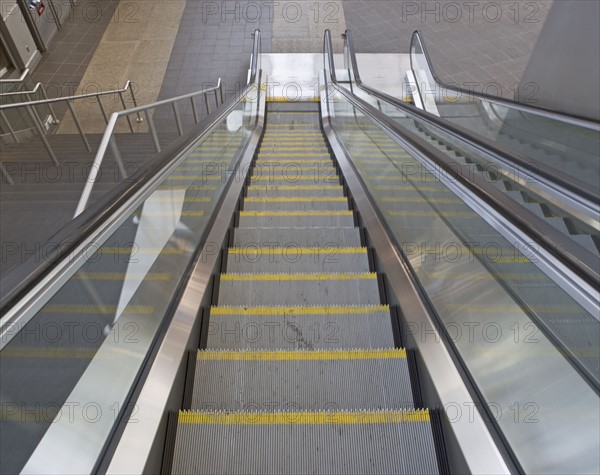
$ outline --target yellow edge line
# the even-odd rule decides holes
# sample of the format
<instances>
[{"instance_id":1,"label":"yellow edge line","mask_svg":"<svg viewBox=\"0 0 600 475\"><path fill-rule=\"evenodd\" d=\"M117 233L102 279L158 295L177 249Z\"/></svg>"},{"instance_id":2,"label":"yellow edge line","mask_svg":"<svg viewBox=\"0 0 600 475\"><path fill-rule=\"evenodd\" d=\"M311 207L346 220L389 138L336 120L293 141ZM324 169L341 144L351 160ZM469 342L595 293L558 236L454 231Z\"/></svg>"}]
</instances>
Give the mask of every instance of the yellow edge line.
<instances>
[{"instance_id":1,"label":"yellow edge line","mask_svg":"<svg viewBox=\"0 0 600 475\"><path fill-rule=\"evenodd\" d=\"M289 248L229 248L228 253L236 255L268 255L279 254L292 255L295 257L299 255L324 254L366 254L368 248L355 247L341 248L337 247L327 248L303 248L291 247Z\"/></svg>"},{"instance_id":2,"label":"yellow edge line","mask_svg":"<svg viewBox=\"0 0 600 475\"><path fill-rule=\"evenodd\" d=\"M323 281L344 280L372 280L377 278L377 273L334 273L328 274L306 273L289 274L283 273L278 273L270 274L266 273L264 274L221 274L221 281L308 281L319 280Z\"/></svg>"},{"instance_id":3,"label":"yellow edge line","mask_svg":"<svg viewBox=\"0 0 600 475\"><path fill-rule=\"evenodd\" d=\"M270 217L274 216L281 217L288 217L311 216L352 216L354 212L350 211L240 211L240 217Z\"/></svg>"},{"instance_id":4,"label":"yellow edge line","mask_svg":"<svg viewBox=\"0 0 600 475\"><path fill-rule=\"evenodd\" d=\"M271 425L294 424L302 425L317 424L387 424L415 422L428 422L430 418L428 409L421 410L399 411L349 412L296 412L274 413L228 413L224 412L214 413L179 411L178 424L216 424L225 425L236 424Z\"/></svg>"},{"instance_id":5,"label":"yellow edge line","mask_svg":"<svg viewBox=\"0 0 600 475\"><path fill-rule=\"evenodd\" d=\"M348 198L344 197L282 197L266 198L246 197L243 202L259 202L263 203L276 202L339 202L346 202Z\"/></svg>"},{"instance_id":6,"label":"yellow edge line","mask_svg":"<svg viewBox=\"0 0 600 475\"><path fill-rule=\"evenodd\" d=\"M339 190L343 188L342 185L278 185L252 185L248 186L248 190L264 190L281 191L304 190Z\"/></svg>"},{"instance_id":7,"label":"yellow edge line","mask_svg":"<svg viewBox=\"0 0 600 475\"><path fill-rule=\"evenodd\" d=\"M253 176L250 178L254 181L264 181L285 180L289 182L300 181L304 180L307 181L311 180L316 181L320 180L327 181L336 181L340 178L336 175L329 175L321 177L309 176L287 176L283 177L267 176L263 175L261 176Z\"/></svg>"},{"instance_id":8,"label":"yellow edge line","mask_svg":"<svg viewBox=\"0 0 600 475\"><path fill-rule=\"evenodd\" d=\"M290 351L279 350L271 351L197 351L197 360L202 361L299 361L352 360L387 359L406 358L406 351L403 349L392 349L378 350L316 350L312 351L308 350Z\"/></svg>"},{"instance_id":9,"label":"yellow edge line","mask_svg":"<svg viewBox=\"0 0 600 475\"><path fill-rule=\"evenodd\" d=\"M298 160L290 159L264 159L258 158L257 163L266 164L283 164L287 163L296 164L300 162ZM308 162L321 163L333 163L331 159L315 159Z\"/></svg>"},{"instance_id":10,"label":"yellow edge line","mask_svg":"<svg viewBox=\"0 0 600 475\"><path fill-rule=\"evenodd\" d=\"M278 152L270 153L272 152L266 153L261 151L258 155L258 161L263 157L318 157L329 156L328 152L318 153L276 153Z\"/></svg>"},{"instance_id":11,"label":"yellow edge line","mask_svg":"<svg viewBox=\"0 0 600 475\"><path fill-rule=\"evenodd\" d=\"M285 315L291 316L296 315L329 315L352 314L365 314L383 312L389 312L389 305L373 305L371 306L318 306L296 307L226 307L218 306L212 307L210 313L213 315Z\"/></svg>"}]
</instances>

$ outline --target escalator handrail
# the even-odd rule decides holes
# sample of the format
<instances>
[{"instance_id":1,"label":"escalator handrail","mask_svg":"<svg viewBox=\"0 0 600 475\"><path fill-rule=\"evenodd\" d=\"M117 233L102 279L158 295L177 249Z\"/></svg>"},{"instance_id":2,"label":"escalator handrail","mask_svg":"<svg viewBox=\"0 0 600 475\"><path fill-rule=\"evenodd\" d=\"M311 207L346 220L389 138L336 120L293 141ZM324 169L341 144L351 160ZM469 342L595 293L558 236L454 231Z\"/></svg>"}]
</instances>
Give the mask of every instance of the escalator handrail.
<instances>
[{"instance_id":1,"label":"escalator handrail","mask_svg":"<svg viewBox=\"0 0 600 475\"><path fill-rule=\"evenodd\" d=\"M464 127L454 124L426 111L417 108L382 92L365 85L361 80L351 33L348 29L345 34L350 58L350 62L355 81L357 86L372 95L433 126L441 129L445 132L476 148L483 149L488 153L497 157L504 163L514 164L532 173L537 174L567 190L571 193L595 204L600 203L600 193L587 183L570 176L535 159L526 157L486 138L478 134L474 134ZM538 165L532 166L532 162Z\"/></svg>"},{"instance_id":2,"label":"escalator handrail","mask_svg":"<svg viewBox=\"0 0 600 475\"><path fill-rule=\"evenodd\" d=\"M420 30L416 30L412 33L410 51L411 69L414 69L412 63L412 46L414 41L418 40L420 44L431 74L439 87L462 94L475 97L513 109L529 113L552 120L563 122L572 125L587 128L596 131L600 131L600 123L586 118L563 112L559 112L543 107L519 102L509 99L471 90L467 90L456 86L449 85L440 80L433 67L432 60L424 41L423 34Z\"/></svg>"},{"instance_id":3,"label":"escalator handrail","mask_svg":"<svg viewBox=\"0 0 600 475\"><path fill-rule=\"evenodd\" d=\"M250 79L247 85L240 93L224 102L221 106L188 132L157 154L146 164L138 169L124 181L115 186L110 193L88 208L47 240L38 253L2 277L2 285L11 289L0 297L0 316L5 316L10 309L27 298L29 293L55 270L55 266L67 263L74 252L87 244L93 244L90 237L107 222L138 193L152 185L152 179L170 166L174 160L179 159L179 154L192 144L211 132L212 127L219 123L241 100L251 92L257 77L257 61L252 61ZM260 31L255 29L253 57L260 55ZM0 332L4 332L5 322L0 327ZM52 255L52 260L46 257Z\"/></svg>"},{"instance_id":4,"label":"escalator handrail","mask_svg":"<svg viewBox=\"0 0 600 475\"><path fill-rule=\"evenodd\" d=\"M594 264L598 263L598 258L588 250L572 240L529 210L519 205L485 180L477 176L467 178L468 174L462 173L462 166L414 133L407 130L401 126L395 121L359 97L339 85L336 77L330 31L325 30L325 48L324 53L331 72L331 79L338 93L342 95L354 106L367 115L370 119L383 126L390 135L394 136L401 142L407 143L449 174L455 180L472 192L485 203L520 229L524 231L538 242L559 261L582 277L591 288L595 289L600 279L600 273Z\"/></svg>"}]
</instances>

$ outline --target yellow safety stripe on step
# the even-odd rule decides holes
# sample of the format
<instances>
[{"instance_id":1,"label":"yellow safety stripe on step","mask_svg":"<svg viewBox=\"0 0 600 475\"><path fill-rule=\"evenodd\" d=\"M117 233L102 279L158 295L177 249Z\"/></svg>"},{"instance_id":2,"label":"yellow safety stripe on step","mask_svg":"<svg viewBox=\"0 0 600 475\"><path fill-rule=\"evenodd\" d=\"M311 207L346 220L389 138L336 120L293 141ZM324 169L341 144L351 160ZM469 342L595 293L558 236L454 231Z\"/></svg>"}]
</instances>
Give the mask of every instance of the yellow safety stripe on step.
<instances>
[{"instance_id":1,"label":"yellow safety stripe on step","mask_svg":"<svg viewBox=\"0 0 600 475\"><path fill-rule=\"evenodd\" d=\"M240 274L230 273L221 274L221 281L316 281L355 280L373 280L377 279L377 273L322 273L288 273Z\"/></svg>"},{"instance_id":2,"label":"yellow safety stripe on step","mask_svg":"<svg viewBox=\"0 0 600 475\"><path fill-rule=\"evenodd\" d=\"M315 177L314 175L304 176L288 176L281 178L275 177L274 175L270 175L266 175L254 176L251 177L252 181L267 181L284 180L289 182L300 181L310 181L308 180L317 181L321 180L326 181L337 181L340 177L337 175L331 175L319 176Z\"/></svg>"},{"instance_id":3,"label":"yellow safety stripe on step","mask_svg":"<svg viewBox=\"0 0 600 475\"><path fill-rule=\"evenodd\" d=\"M299 123L277 123L273 124L269 124L267 125L267 129L275 127L279 128L290 127L311 127L315 129L316 130L320 130L319 128L319 124Z\"/></svg>"},{"instance_id":4,"label":"yellow safety stripe on step","mask_svg":"<svg viewBox=\"0 0 600 475\"><path fill-rule=\"evenodd\" d=\"M316 159L305 161L300 161L293 159L274 159L262 158L258 157L256 164L295 164L307 162L308 163L313 163L318 164L316 163L332 164L333 162L331 158L327 159Z\"/></svg>"},{"instance_id":5,"label":"yellow safety stripe on step","mask_svg":"<svg viewBox=\"0 0 600 475\"><path fill-rule=\"evenodd\" d=\"M388 215L395 217L438 217L441 215L439 213L432 211L388 211ZM472 217L479 216L476 212L443 212L443 216L450 217L461 217L468 218Z\"/></svg>"},{"instance_id":6,"label":"yellow safety stripe on step","mask_svg":"<svg viewBox=\"0 0 600 475\"><path fill-rule=\"evenodd\" d=\"M306 191L313 190L342 190L344 186L340 185L252 185L247 187L249 191L261 190L266 191L289 191L302 190Z\"/></svg>"},{"instance_id":7,"label":"yellow safety stripe on step","mask_svg":"<svg viewBox=\"0 0 600 475\"><path fill-rule=\"evenodd\" d=\"M104 272L79 272L72 277L76 280L120 280L159 281L167 281L172 278L172 274L168 273L126 273Z\"/></svg>"},{"instance_id":8,"label":"yellow safety stripe on step","mask_svg":"<svg viewBox=\"0 0 600 475\"><path fill-rule=\"evenodd\" d=\"M287 307L283 306L267 307L229 307L219 306L211 307L210 311L211 315L262 315L277 316L314 315L333 315L356 314L365 314L383 312L389 312L390 308L389 305L369 305L365 306L309 306Z\"/></svg>"},{"instance_id":9,"label":"yellow safety stripe on step","mask_svg":"<svg viewBox=\"0 0 600 475\"><path fill-rule=\"evenodd\" d=\"M258 155L259 161L263 157L318 157L329 156L328 152L318 153L290 153L268 152L268 153L261 151Z\"/></svg>"},{"instance_id":10,"label":"yellow safety stripe on step","mask_svg":"<svg viewBox=\"0 0 600 475\"><path fill-rule=\"evenodd\" d=\"M429 198L409 197L404 198L398 197L382 197L379 201L386 202L395 202L408 203L412 202L421 203L428 203L451 204L464 204L464 201L457 199L434 198L428 199Z\"/></svg>"},{"instance_id":11,"label":"yellow safety stripe on step","mask_svg":"<svg viewBox=\"0 0 600 475\"><path fill-rule=\"evenodd\" d=\"M307 217L314 216L312 217L327 216L353 216L353 211L240 211L239 213L240 217Z\"/></svg>"},{"instance_id":12,"label":"yellow safety stripe on step","mask_svg":"<svg viewBox=\"0 0 600 475\"><path fill-rule=\"evenodd\" d=\"M282 131L278 130L266 131L263 136L263 142L268 139L272 138L277 139L284 137L290 138L313 137L320 137L324 140L322 131L316 129L312 132L305 130L300 131L296 132L285 132L285 129L282 129Z\"/></svg>"},{"instance_id":13,"label":"yellow safety stripe on step","mask_svg":"<svg viewBox=\"0 0 600 475\"><path fill-rule=\"evenodd\" d=\"M416 422L430 422L429 412L426 408L419 410L394 411L328 412L280 412L276 413L256 412L213 412L209 413L203 412L179 411L178 424L194 424L245 425L249 424L256 425L272 425L295 424L300 425L323 424L338 424L342 425L353 424L394 424Z\"/></svg>"},{"instance_id":14,"label":"yellow safety stripe on step","mask_svg":"<svg viewBox=\"0 0 600 475\"><path fill-rule=\"evenodd\" d=\"M90 359L97 353L97 348L61 348L19 347L10 347L2 350L1 354L3 358L9 357L18 358L45 358L68 359Z\"/></svg>"},{"instance_id":15,"label":"yellow safety stripe on step","mask_svg":"<svg viewBox=\"0 0 600 475\"><path fill-rule=\"evenodd\" d=\"M244 198L244 203L260 202L261 203L272 203L277 202L281 203L286 202L347 202L347 197L272 197L268 198L250 197Z\"/></svg>"},{"instance_id":16,"label":"yellow safety stripe on step","mask_svg":"<svg viewBox=\"0 0 600 475\"><path fill-rule=\"evenodd\" d=\"M256 169L263 173L267 173L276 174L276 172L281 173L306 172L332 172L336 171L335 167L332 165L313 166L309 167L304 167L297 165L284 165L279 169L275 169L276 165L269 165L263 166L260 162L260 158L256 165ZM263 168L267 168L267 170L263 170Z\"/></svg>"},{"instance_id":17,"label":"yellow safety stripe on step","mask_svg":"<svg viewBox=\"0 0 600 475\"><path fill-rule=\"evenodd\" d=\"M235 255L269 255L278 254L291 255L294 257L301 255L324 254L336 255L337 254L366 254L368 248L364 247L342 247L320 248L303 248L299 247L279 248L249 248L229 248L228 253Z\"/></svg>"},{"instance_id":18,"label":"yellow safety stripe on step","mask_svg":"<svg viewBox=\"0 0 600 475\"><path fill-rule=\"evenodd\" d=\"M264 351L213 351L201 350L197 352L197 361L316 361L339 360L359 360L382 359L399 359L406 358L406 351L403 349L369 349L363 350L358 349L354 350L306 350L288 351L284 350Z\"/></svg>"},{"instance_id":19,"label":"yellow safety stripe on step","mask_svg":"<svg viewBox=\"0 0 600 475\"><path fill-rule=\"evenodd\" d=\"M58 313L73 314L115 314L117 310L117 305L90 305L68 304L63 304L61 305L47 305L41 309L40 313L60 314ZM142 305L126 306L125 313L132 314L152 314L154 310L154 306Z\"/></svg>"}]
</instances>

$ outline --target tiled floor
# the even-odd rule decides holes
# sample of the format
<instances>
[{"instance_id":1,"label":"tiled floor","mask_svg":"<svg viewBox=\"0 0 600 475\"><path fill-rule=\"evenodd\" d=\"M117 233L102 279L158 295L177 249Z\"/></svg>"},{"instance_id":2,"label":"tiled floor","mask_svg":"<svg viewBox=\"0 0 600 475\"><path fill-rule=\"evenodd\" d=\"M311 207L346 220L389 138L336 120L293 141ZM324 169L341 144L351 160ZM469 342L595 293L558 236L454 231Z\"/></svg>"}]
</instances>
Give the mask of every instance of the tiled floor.
<instances>
[{"instance_id":1,"label":"tiled floor","mask_svg":"<svg viewBox=\"0 0 600 475\"><path fill-rule=\"evenodd\" d=\"M44 55L33 72L32 79L36 82L42 82L46 87L49 97L58 97L73 94L79 85L119 2L115 0L81 0L63 23L63 29L58 31L48 50Z\"/></svg>"}]
</instances>

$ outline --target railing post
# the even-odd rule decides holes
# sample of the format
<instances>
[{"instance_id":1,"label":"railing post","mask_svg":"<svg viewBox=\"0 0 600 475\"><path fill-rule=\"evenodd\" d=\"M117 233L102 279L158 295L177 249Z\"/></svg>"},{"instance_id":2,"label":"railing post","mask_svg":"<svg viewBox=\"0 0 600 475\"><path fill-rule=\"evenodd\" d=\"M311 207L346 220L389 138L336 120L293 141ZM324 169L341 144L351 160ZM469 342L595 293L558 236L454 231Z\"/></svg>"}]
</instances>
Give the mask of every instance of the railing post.
<instances>
[{"instance_id":1,"label":"railing post","mask_svg":"<svg viewBox=\"0 0 600 475\"><path fill-rule=\"evenodd\" d=\"M51 103L48 103L47 105L50 111L51 116L53 121L53 124L59 124L60 121L59 121ZM46 92L45 88L43 84L39 83L44 99L47 100L49 99Z\"/></svg>"},{"instance_id":2,"label":"railing post","mask_svg":"<svg viewBox=\"0 0 600 475\"><path fill-rule=\"evenodd\" d=\"M35 114L33 110L31 105L26 105L25 107L34 123L35 128L36 128L39 135L52 160L56 166L60 166L59 162L47 139L45 132L38 122Z\"/></svg>"},{"instance_id":3,"label":"railing post","mask_svg":"<svg viewBox=\"0 0 600 475\"><path fill-rule=\"evenodd\" d=\"M192 107L195 123L196 124L200 123L199 122L199 119L197 110L194 98L194 96L191 96L190 99Z\"/></svg>"},{"instance_id":4,"label":"railing post","mask_svg":"<svg viewBox=\"0 0 600 475\"><path fill-rule=\"evenodd\" d=\"M129 88L134 108L137 108L137 103L134 92L134 83L129 82ZM139 123L143 122L143 118L138 110L136 121Z\"/></svg>"},{"instance_id":5,"label":"railing post","mask_svg":"<svg viewBox=\"0 0 600 475\"><path fill-rule=\"evenodd\" d=\"M16 143L20 143L18 137L9 122L3 111L0 110L0 116L4 121L6 124L10 134L15 142Z\"/></svg>"},{"instance_id":6,"label":"railing post","mask_svg":"<svg viewBox=\"0 0 600 475\"><path fill-rule=\"evenodd\" d=\"M104 107L101 100L101 96L97 94L96 98L103 116L106 124L108 125L108 117L107 115Z\"/></svg>"},{"instance_id":7,"label":"railing post","mask_svg":"<svg viewBox=\"0 0 600 475\"><path fill-rule=\"evenodd\" d=\"M150 115L150 114L147 108L145 111L149 129L154 145L156 151L158 154L161 150L161 149L158 136L156 130L155 125L153 119Z\"/></svg>"},{"instance_id":8,"label":"railing post","mask_svg":"<svg viewBox=\"0 0 600 475\"><path fill-rule=\"evenodd\" d=\"M208 116L210 113L210 112L208 100L208 96L207 92L204 92L203 94L206 108L207 114Z\"/></svg>"},{"instance_id":9,"label":"railing post","mask_svg":"<svg viewBox=\"0 0 600 475\"><path fill-rule=\"evenodd\" d=\"M216 106L217 110L219 106L218 96L218 92L217 88L215 88L214 93Z\"/></svg>"},{"instance_id":10,"label":"railing post","mask_svg":"<svg viewBox=\"0 0 600 475\"><path fill-rule=\"evenodd\" d=\"M179 135L182 136L183 134L183 129L181 119L177 105L177 103L173 101L172 106L174 113Z\"/></svg>"},{"instance_id":11,"label":"railing post","mask_svg":"<svg viewBox=\"0 0 600 475\"><path fill-rule=\"evenodd\" d=\"M109 141L109 145L113 155L123 179L127 178L127 174L124 165L115 137L112 135Z\"/></svg>"},{"instance_id":12,"label":"railing post","mask_svg":"<svg viewBox=\"0 0 600 475\"><path fill-rule=\"evenodd\" d=\"M122 91L119 91L118 94L120 98L120 100L124 110L128 109L127 108L123 95ZM131 133L134 133L134 129L130 118L128 114L126 114L126 116L129 126Z\"/></svg>"},{"instance_id":13,"label":"railing post","mask_svg":"<svg viewBox=\"0 0 600 475\"><path fill-rule=\"evenodd\" d=\"M219 90L220 94L221 104L225 103L224 102L223 89L223 84L221 80L221 78L219 78L218 83Z\"/></svg>"},{"instance_id":14,"label":"railing post","mask_svg":"<svg viewBox=\"0 0 600 475\"><path fill-rule=\"evenodd\" d=\"M36 108L32 104L32 109L37 120L41 127L44 128L44 124L39 115ZM26 93L25 96L27 100L27 102L33 102L33 101L30 94Z\"/></svg>"},{"instance_id":15,"label":"railing post","mask_svg":"<svg viewBox=\"0 0 600 475\"><path fill-rule=\"evenodd\" d=\"M92 150L90 145L85 134L73 107L71 101L66 101L74 121L84 143L88 152L91 152Z\"/></svg>"}]
</instances>

